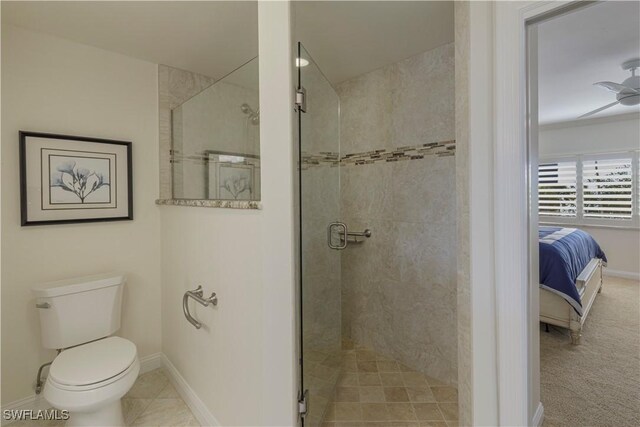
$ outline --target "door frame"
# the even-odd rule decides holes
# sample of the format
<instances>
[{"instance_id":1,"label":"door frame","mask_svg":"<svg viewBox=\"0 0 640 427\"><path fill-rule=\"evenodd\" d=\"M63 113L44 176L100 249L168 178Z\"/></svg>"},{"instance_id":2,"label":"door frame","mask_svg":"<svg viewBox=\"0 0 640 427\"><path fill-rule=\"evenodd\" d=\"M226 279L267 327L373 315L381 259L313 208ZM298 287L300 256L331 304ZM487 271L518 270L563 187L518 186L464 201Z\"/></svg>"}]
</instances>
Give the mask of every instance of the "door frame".
<instances>
[{"instance_id":1,"label":"door frame","mask_svg":"<svg viewBox=\"0 0 640 427\"><path fill-rule=\"evenodd\" d=\"M493 185L494 207L495 282L496 294L498 419L500 425L519 426L543 424L544 411L540 398L539 345L538 317L539 313L538 287L530 281L538 276L531 267L532 254L537 254L537 212L532 212L538 203L529 200L532 195L530 184L535 181L536 153L531 152L537 147L537 138L530 139L536 114L529 114L530 101L537 102L536 97L529 97L529 92L537 89L536 84L529 86L527 43L527 25L595 2L577 1L526 1L522 2L495 2L494 65L493 79L494 91L494 176Z\"/></svg>"}]
</instances>

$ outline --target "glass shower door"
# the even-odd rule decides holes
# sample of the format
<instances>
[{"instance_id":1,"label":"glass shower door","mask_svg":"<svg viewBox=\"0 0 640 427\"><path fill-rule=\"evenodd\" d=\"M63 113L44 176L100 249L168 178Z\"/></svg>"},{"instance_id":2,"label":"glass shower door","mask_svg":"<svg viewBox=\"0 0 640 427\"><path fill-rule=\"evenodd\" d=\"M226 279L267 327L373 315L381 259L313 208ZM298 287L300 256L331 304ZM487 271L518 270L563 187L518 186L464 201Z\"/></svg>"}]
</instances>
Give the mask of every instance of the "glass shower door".
<instances>
[{"instance_id":1,"label":"glass shower door","mask_svg":"<svg viewBox=\"0 0 640 427\"><path fill-rule=\"evenodd\" d=\"M331 233L330 224L340 220L339 117L339 99L337 94L302 44L298 42L298 92L304 99L298 113L300 162L299 172L300 186L300 216L301 314L301 354L302 390L307 390L307 413L303 420L305 426L320 426L333 394L340 373L341 363L341 290L340 251L330 248L329 242L335 247L341 244L338 227Z\"/></svg>"}]
</instances>

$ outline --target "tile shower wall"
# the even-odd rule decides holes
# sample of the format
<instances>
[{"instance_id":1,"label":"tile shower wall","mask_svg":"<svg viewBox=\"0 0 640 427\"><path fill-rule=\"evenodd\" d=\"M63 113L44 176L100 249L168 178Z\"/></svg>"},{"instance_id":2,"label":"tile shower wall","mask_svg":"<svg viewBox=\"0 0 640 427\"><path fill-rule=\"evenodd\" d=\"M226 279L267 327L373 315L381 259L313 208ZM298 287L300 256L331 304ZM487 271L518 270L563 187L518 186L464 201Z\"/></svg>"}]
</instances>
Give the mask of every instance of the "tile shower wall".
<instances>
[{"instance_id":1,"label":"tile shower wall","mask_svg":"<svg viewBox=\"0 0 640 427\"><path fill-rule=\"evenodd\" d=\"M354 232L370 227L374 234L365 243L351 245L342 252L342 336L449 384L457 384L456 269L456 217L454 95L454 47L451 43L342 83L337 88L341 104L341 196L342 218Z\"/></svg>"}]
</instances>

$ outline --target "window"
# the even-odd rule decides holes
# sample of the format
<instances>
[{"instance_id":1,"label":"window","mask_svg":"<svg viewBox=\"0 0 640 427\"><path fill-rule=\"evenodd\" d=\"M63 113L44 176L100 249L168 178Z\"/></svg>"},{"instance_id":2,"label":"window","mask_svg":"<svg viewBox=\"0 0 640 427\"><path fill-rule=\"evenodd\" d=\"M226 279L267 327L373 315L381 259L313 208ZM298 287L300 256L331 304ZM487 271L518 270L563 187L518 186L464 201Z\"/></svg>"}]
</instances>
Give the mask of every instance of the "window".
<instances>
[{"instance_id":1,"label":"window","mask_svg":"<svg viewBox=\"0 0 640 427\"><path fill-rule=\"evenodd\" d=\"M607 160L586 160L582 162L583 194L583 214L585 218L600 218L631 219L632 215L633 194L632 181L632 158L609 159Z\"/></svg>"},{"instance_id":2,"label":"window","mask_svg":"<svg viewBox=\"0 0 640 427\"><path fill-rule=\"evenodd\" d=\"M577 211L577 188L576 161L567 161L561 162L542 164L539 167L539 214L542 216L576 217Z\"/></svg>"},{"instance_id":3,"label":"window","mask_svg":"<svg viewBox=\"0 0 640 427\"><path fill-rule=\"evenodd\" d=\"M638 217L640 212L638 190L639 165L638 152L592 155L581 155L541 161L538 171L538 192L540 221L544 223L564 223L580 225L602 225L639 227Z\"/></svg>"}]
</instances>

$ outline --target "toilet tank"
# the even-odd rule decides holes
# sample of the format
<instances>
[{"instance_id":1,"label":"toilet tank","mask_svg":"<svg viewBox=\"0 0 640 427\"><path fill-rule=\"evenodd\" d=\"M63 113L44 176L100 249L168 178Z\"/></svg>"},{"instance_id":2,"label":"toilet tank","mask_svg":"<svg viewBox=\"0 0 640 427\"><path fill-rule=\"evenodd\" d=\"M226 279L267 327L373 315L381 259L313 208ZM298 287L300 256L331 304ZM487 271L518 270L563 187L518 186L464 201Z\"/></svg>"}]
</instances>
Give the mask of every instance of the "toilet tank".
<instances>
[{"instance_id":1,"label":"toilet tank","mask_svg":"<svg viewBox=\"0 0 640 427\"><path fill-rule=\"evenodd\" d=\"M41 336L43 348L60 349L71 347L111 335L120 328L122 295L123 286L126 280L124 274L112 273L45 283L35 287L32 291L36 299L35 304L39 314L41 326Z\"/></svg>"}]
</instances>

